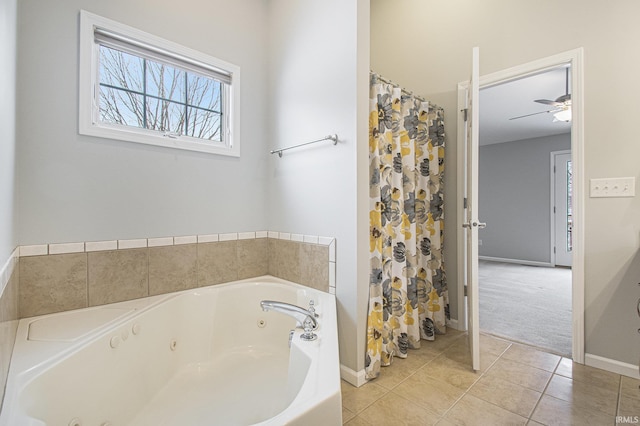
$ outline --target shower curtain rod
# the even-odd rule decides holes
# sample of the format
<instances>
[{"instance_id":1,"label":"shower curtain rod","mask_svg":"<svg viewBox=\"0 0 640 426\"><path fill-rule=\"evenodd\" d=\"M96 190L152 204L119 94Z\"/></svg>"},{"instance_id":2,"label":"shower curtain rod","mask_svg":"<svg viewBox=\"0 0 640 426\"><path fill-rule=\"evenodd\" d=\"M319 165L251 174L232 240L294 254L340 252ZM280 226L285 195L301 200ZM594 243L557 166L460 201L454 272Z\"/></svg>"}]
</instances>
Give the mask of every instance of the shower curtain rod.
<instances>
[{"instance_id":1,"label":"shower curtain rod","mask_svg":"<svg viewBox=\"0 0 640 426\"><path fill-rule=\"evenodd\" d=\"M327 140L329 140L333 141L333 145L336 145L338 142L338 138L337 134L331 134L333 135L328 135L320 139L292 146L284 148L273 150L270 151L271 154L277 153L281 159L282 156L282 152L291 149L311 144Z\"/></svg>"},{"instance_id":2,"label":"shower curtain rod","mask_svg":"<svg viewBox=\"0 0 640 426\"><path fill-rule=\"evenodd\" d=\"M413 96L414 97L420 101L424 102L428 102L426 99L410 91L403 88L401 88L401 91L405 94L409 96ZM396 83L375 73L375 72L371 71L372 73L376 75L378 79L385 83L394 85L399 87L400 86ZM430 102L429 102L432 106L436 107L438 106L434 104Z\"/></svg>"}]
</instances>

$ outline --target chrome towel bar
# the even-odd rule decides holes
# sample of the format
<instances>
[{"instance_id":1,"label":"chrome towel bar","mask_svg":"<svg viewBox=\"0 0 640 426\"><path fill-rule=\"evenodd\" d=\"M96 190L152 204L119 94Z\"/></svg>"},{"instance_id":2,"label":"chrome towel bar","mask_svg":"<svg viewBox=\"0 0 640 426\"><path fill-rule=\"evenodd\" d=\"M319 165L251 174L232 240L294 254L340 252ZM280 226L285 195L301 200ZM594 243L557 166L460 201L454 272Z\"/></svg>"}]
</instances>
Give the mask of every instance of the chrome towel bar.
<instances>
[{"instance_id":1,"label":"chrome towel bar","mask_svg":"<svg viewBox=\"0 0 640 426\"><path fill-rule=\"evenodd\" d=\"M270 151L271 154L277 153L281 158L282 156L282 152L291 149L296 148L307 145L328 140L329 140L333 141L333 145L336 145L338 142L338 138L337 134L333 134L324 137L320 139L285 148L273 150Z\"/></svg>"}]
</instances>

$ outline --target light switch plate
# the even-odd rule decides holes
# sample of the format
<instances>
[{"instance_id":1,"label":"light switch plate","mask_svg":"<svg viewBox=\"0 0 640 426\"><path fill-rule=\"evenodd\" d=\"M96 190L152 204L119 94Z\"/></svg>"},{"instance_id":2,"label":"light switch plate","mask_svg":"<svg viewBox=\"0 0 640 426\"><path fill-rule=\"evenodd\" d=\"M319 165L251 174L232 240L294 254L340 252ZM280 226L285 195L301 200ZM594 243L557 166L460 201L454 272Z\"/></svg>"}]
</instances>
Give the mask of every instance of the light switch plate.
<instances>
[{"instance_id":1,"label":"light switch plate","mask_svg":"<svg viewBox=\"0 0 640 426\"><path fill-rule=\"evenodd\" d=\"M622 177L620 178L610 178L590 179L590 195L592 198L599 197L631 197L635 196L635 177Z\"/></svg>"}]
</instances>

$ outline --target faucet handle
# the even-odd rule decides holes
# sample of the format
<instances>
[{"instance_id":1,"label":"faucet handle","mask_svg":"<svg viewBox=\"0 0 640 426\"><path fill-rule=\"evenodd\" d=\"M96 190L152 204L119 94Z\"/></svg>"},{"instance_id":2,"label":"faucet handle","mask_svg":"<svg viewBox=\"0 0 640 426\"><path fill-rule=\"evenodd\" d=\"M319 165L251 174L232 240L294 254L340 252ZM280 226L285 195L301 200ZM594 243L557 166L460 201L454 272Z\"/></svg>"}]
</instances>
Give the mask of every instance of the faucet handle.
<instances>
[{"instance_id":1,"label":"faucet handle","mask_svg":"<svg viewBox=\"0 0 640 426\"><path fill-rule=\"evenodd\" d=\"M309 302L309 306L308 311L316 318L320 317L319 316L315 311L315 303L313 299L312 298Z\"/></svg>"},{"instance_id":2,"label":"faucet handle","mask_svg":"<svg viewBox=\"0 0 640 426\"><path fill-rule=\"evenodd\" d=\"M312 331L314 330L312 321L308 316L307 318L304 322L303 327L304 331L300 336L301 339L305 341L312 341L317 339L317 335Z\"/></svg>"}]
</instances>

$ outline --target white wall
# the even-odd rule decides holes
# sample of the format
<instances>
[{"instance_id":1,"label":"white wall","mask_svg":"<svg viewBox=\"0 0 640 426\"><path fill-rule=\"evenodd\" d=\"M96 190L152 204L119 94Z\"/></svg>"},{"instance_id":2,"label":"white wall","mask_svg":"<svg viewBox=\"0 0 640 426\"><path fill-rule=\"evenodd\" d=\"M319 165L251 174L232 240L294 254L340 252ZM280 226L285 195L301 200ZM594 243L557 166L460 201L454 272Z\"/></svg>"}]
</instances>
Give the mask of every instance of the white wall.
<instances>
[{"instance_id":1,"label":"white wall","mask_svg":"<svg viewBox=\"0 0 640 426\"><path fill-rule=\"evenodd\" d=\"M640 3L634 0L586 3L581 0L522 2L500 0L443 2L432 0L371 0L372 28L372 69L425 96L444 107L448 142L447 150L446 211L451 219L456 209L456 84L469 78L472 46L480 46L480 75L487 74L580 47L584 47L585 151L585 188L590 178L632 176L640 180L640 144L637 140L636 121L637 101L631 88L640 67L640 57L636 53L640 30L636 20L640 13ZM640 354L637 330L640 325L634 305L640 294L637 272L640 268L640 196L622 199L587 198L584 215L586 221L585 250L585 332L587 353L622 362L637 365ZM456 252L455 221L449 220L445 231L446 256L452 262ZM449 265L450 288L456 286L456 269Z\"/></svg>"},{"instance_id":2,"label":"white wall","mask_svg":"<svg viewBox=\"0 0 640 426\"><path fill-rule=\"evenodd\" d=\"M16 20L17 0L0 0L0 137L0 268L4 265L16 246L15 230L16 226L15 184L15 151L16 147L15 126L15 118L16 42Z\"/></svg>"},{"instance_id":3,"label":"white wall","mask_svg":"<svg viewBox=\"0 0 640 426\"><path fill-rule=\"evenodd\" d=\"M267 90L265 70L267 57L266 2L250 0L185 0L178 2L166 0L152 2L123 0L73 0L49 1L25 0L19 2L18 21L18 80L17 125L20 208L19 241L21 245L42 243L121 239L152 236L185 235L267 229L267 197L265 188L267 151L265 102ZM81 8L241 66L242 79L241 159L82 136L78 134L78 15Z\"/></svg>"},{"instance_id":4,"label":"white wall","mask_svg":"<svg viewBox=\"0 0 640 426\"><path fill-rule=\"evenodd\" d=\"M365 237L368 241L368 214L358 210L358 190L363 188L366 196L368 172L358 173L358 156L367 155L367 129L368 23L368 1L344 0L315 1L271 0L270 5L270 58L269 77L270 95L269 116L271 148L286 147L317 139L336 132L339 138L337 146L325 142L285 152L281 159L276 155L269 157L269 223L273 230L305 234L334 236L337 240L337 282L341 362L356 372L363 368L366 307L368 290L366 266L367 259L358 256L357 238L360 226L365 228ZM358 275L357 264L365 264L364 275Z\"/></svg>"},{"instance_id":5,"label":"white wall","mask_svg":"<svg viewBox=\"0 0 640 426\"><path fill-rule=\"evenodd\" d=\"M550 155L551 151L569 150L571 146L571 134L557 135L482 146L479 149L479 186L478 213L483 222L488 224L486 228L479 230L479 239L483 241L478 251L480 256L547 263L551 263L551 225L550 210L551 184Z\"/></svg>"}]
</instances>

